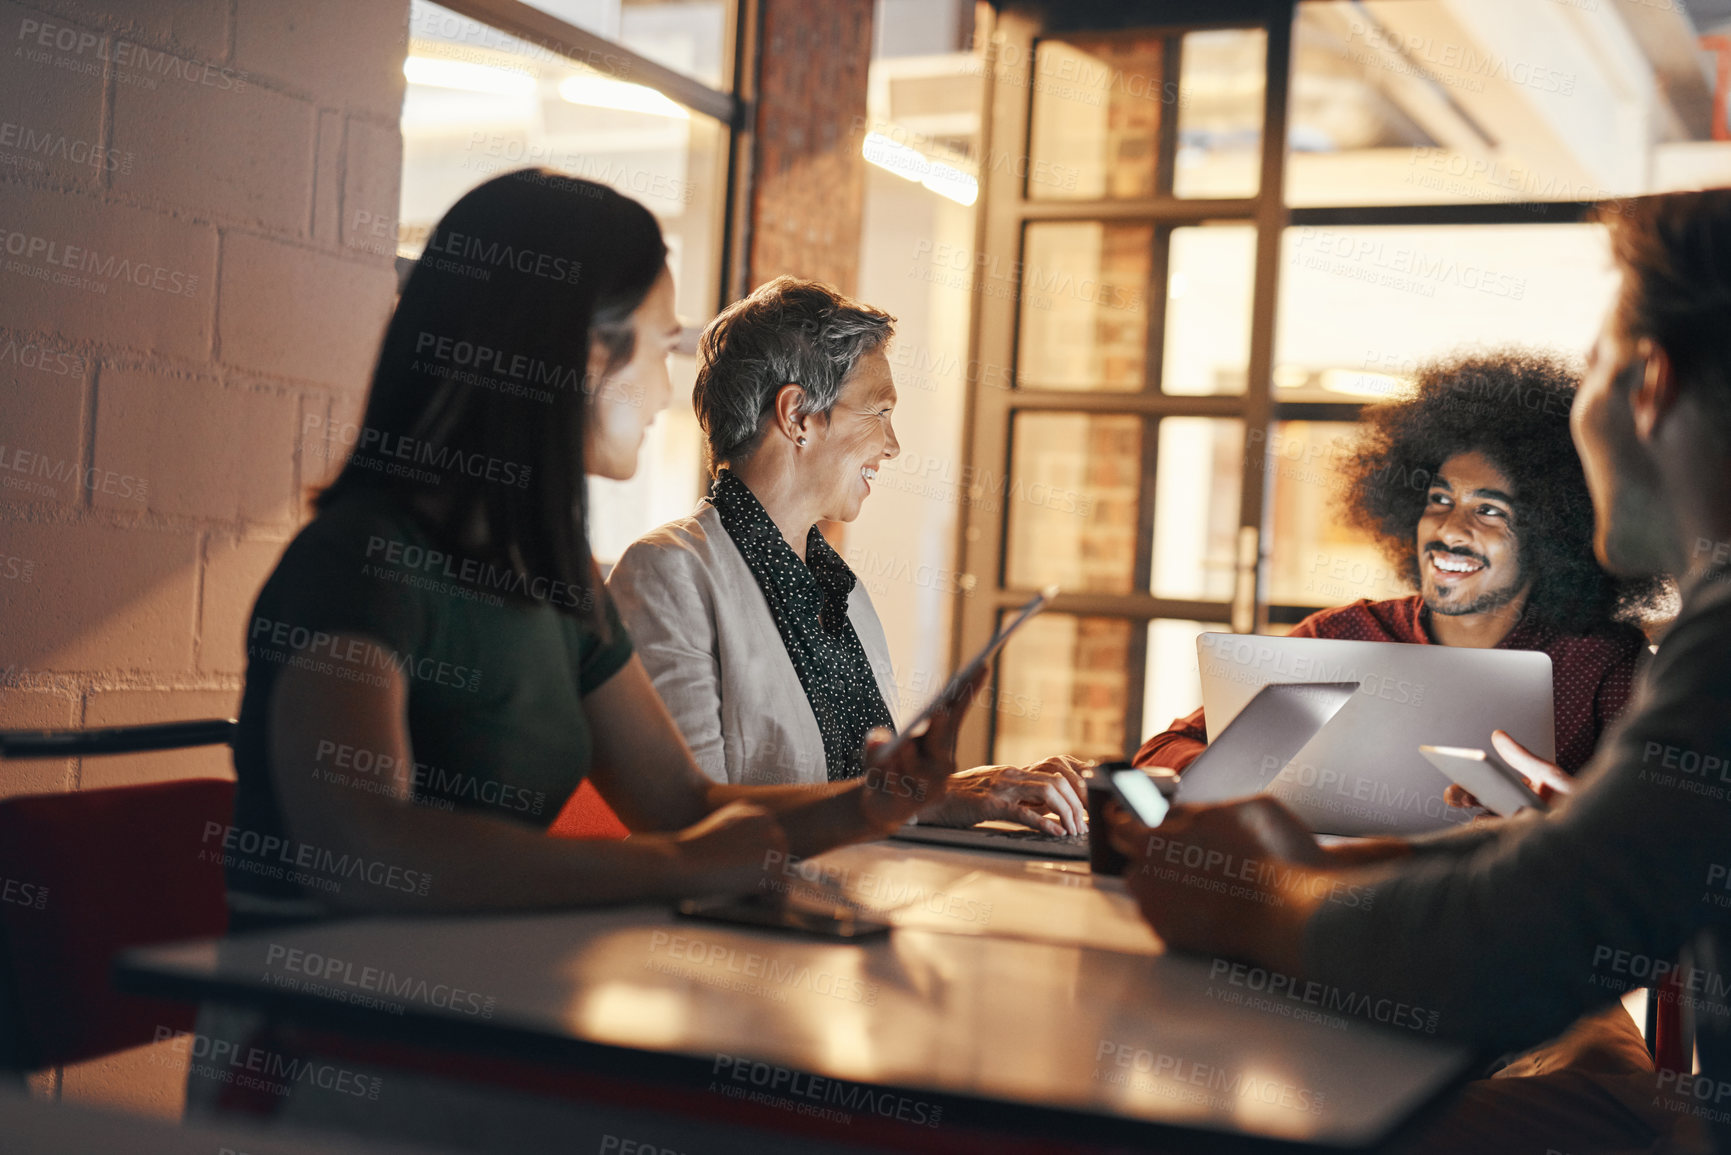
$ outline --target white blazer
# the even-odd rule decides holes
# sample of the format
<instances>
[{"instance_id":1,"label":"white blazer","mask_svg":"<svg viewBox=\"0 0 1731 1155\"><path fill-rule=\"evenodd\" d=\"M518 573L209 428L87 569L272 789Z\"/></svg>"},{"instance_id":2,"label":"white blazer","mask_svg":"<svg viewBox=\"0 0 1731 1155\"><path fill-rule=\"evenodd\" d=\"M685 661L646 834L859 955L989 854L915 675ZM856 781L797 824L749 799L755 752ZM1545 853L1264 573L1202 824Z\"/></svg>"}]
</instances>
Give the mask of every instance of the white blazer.
<instances>
[{"instance_id":1,"label":"white blazer","mask_svg":"<svg viewBox=\"0 0 1731 1155\"><path fill-rule=\"evenodd\" d=\"M736 784L807 784L827 782L827 765L819 726L761 589L714 507L706 502L695 514L664 525L632 543L612 570L606 584L647 672L704 773L717 782ZM863 583L855 582L847 610L892 717L897 703L893 671L884 632Z\"/></svg>"}]
</instances>

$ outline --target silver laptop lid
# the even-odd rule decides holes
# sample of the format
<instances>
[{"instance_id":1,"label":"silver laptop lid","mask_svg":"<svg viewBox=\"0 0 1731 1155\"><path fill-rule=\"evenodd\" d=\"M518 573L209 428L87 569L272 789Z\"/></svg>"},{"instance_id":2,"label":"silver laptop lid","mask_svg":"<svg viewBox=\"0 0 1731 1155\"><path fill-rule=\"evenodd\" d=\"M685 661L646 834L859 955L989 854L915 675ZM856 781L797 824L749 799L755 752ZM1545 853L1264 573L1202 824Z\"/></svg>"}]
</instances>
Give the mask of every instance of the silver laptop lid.
<instances>
[{"instance_id":1,"label":"silver laptop lid","mask_svg":"<svg viewBox=\"0 0 1731 1155\"><path fill-rule=\"evenodd\" d=\"M1262 792L1302 748L1352 699L1360 684L1355 681L1326 683L1282 683L1262 686L1179 778L1177 800L1184 803L1209 803L1244 797Z\"/></svg>"},{"instance_id":2,"label":"silver laptop lid","mask_svg":"<svg viewBox=\"0 0 1731 1155\"><path fill-rule=\"evenodd\" d=\"M1268 684L1355 680L1362 687L1336 716L1303 746L1267 790L1288 805L1316 832L1347 835L1420 833L1469 822L1472 813L1446 806L1442 797L1450 781L1417 752L1420 744L1489 748L1491 730L1502 727L1543 758L1555 756L1551 661L1547 653L1403 643L1205 633L1198 638L1199 667L1210 734L1221 733L1258 690Z\"/></svg>"}]
</instances>

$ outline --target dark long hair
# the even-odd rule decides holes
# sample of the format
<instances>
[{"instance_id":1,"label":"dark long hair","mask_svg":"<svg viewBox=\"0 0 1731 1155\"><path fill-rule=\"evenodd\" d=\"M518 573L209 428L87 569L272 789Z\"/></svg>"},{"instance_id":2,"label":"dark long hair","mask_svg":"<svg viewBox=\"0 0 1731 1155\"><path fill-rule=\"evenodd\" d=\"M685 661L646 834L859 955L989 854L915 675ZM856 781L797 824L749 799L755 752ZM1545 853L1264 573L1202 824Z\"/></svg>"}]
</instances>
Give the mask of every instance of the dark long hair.
<instances>
[{"instance_id":1,"label":"dark long hair","mask_svg":"<svg viewBox=\"0 0 1731 1155\"><path fill-rule=\"evenodd\" d=\"M389 322L374 371L364 418L342 472L314 501L321 511L351 491L364 488L390 491L447 549L474 556L456 546L479 513L486 540L479 560L517 575L519 588L558 581L580 595L555 604L592 620L596 614L595 573L588 538L584 450L589 349L595 340L607 351L609 371L632 356L631 316L663 270L667 251L658 224L643 206L603 185L534 168L492 178L464 195L435 227ZM410 499L427 494L441 495L435 520Z\"/></svg>"}]
</instances>

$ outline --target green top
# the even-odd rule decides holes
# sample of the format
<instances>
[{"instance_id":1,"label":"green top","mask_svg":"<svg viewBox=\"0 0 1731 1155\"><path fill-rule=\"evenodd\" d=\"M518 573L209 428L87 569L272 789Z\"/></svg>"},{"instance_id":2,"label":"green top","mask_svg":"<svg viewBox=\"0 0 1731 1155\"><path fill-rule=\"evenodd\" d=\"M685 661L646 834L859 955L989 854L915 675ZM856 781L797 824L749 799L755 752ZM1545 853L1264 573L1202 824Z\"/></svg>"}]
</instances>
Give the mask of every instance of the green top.
<instances>
[{"instance_id":1,"label":"green top","mask_svg":"<svg viewBox=\"0 0 1731 1155\"><path fill-rule=\"evenodd\" d=\"M528 580L499 566L439 550L421 524L388 493L361 489L343 496L300 532L261 591L248 623L248 666L235 754L238 781L233 829L208 836L203 850L223 859L236 916L308 914L315 909L302 900L346 888L376 886L425 892L433 881L396 866L286 839L268 772L268 702L280 669L291 663L353 684L372 682L398 670L406 678L413 767L396 766L376 754L319 737L310 773L327 785L328 804L339 805L350 791L383 794L406 780L418 805L491 814L545 829L590 771L593 744L580 700L621 670L632 654L631 643L604 589L599 587L606 637L575 612L584 595L562 582ZM355 639L340 647L332 639L340 633Z\"/></svg>"}]
</instances>

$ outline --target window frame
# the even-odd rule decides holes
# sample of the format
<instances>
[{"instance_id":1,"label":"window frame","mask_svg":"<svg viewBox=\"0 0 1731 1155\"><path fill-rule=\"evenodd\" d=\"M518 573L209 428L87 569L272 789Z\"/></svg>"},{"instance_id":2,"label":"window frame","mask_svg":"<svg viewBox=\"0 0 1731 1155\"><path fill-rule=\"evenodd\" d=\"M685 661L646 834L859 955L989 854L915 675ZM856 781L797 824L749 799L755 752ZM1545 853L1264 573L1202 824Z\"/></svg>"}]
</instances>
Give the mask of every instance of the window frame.
<instances>
[{"instance_id":1,"label":"window frame","mask_svg":"<svg viewBox=\"0 0 1731 1155\"><path fill-rule=\"evenodd\" d=\"M1285 187L1293 34L1301 0L1150 0L1112 5L1049 6L1028 0L1004 0L988 30L997 51L984 79L982 153L1007 140L1023 156L1028 148L1033 92L1030 73L1040 38L1079 34L1150 33L1167 37L1162 83L1178 80L1181 37L1188 32L1262 28L1266 42L1259 186L1254 197L1219 200L1174 197L1171 189L1177 116L1164 114L1159 132L1155 196L1136 200L1029 200L1026 183L1003 165L982 181L976 227L976 252L1016 255L1019 275L1027 225L1055 221L1153 224L1156 232L1147 288L1149 310L1143 387L1140 392L988 388L970 379L964 409L964 477L1011 477L1012 424L1019 412L1137 414L1143 423L1133 592L1127 594L1061 593L1050 608L1056 613L1121 619L1132 623L1124 712L1124 755L1138 748L1149 720L1142 718L1149 623L1162 618L1229 623L1233 632L1248 633L1296 624L1316 607L1269 603L1267 586L1270 485L1264 462L1249 447L1264 443L1280 421L1358 421L1363 402L1276 401L1272 380L1282 246L1289 227L1580 223L1594 207L1585 201L1299 207L1286 206ZM1182 416L1237 418L1245 432L1234 592L1229 602L1162 598L1150 593L1159 419ZM1159 393L1166 307L1168 245L1172 228L1205 223L1251 224L1256 230L1249 359L1243 395L1171 396ZM1008 502L996 509L977 483L964 500L957 547L963 590L956 599L951 662L959 662L989 639L1002 612L1024 602L1037 591L1006 586ZM1014 295L974 294L970 317L971 363L1008 365L1015 383L1021 284ZM957 752L961 765L990 762L996 737L993 712L975 709L964 723Z\"/></svg>"}]
</instances>

